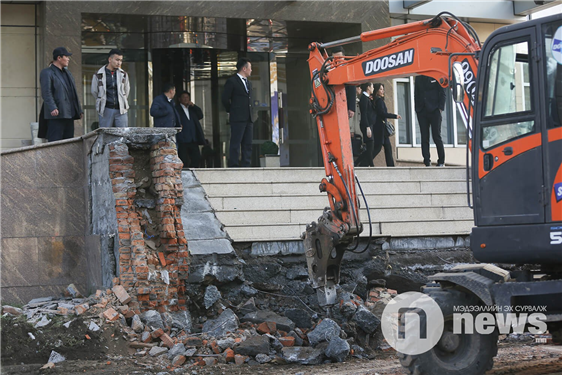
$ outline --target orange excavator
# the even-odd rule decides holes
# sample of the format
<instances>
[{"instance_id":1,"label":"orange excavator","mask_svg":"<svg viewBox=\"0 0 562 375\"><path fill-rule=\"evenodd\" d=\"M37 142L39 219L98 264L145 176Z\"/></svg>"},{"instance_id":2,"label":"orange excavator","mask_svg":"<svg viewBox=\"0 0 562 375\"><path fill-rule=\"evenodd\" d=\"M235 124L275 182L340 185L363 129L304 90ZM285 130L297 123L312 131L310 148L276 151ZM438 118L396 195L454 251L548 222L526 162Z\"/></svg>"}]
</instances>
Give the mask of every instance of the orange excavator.
<instances>
[{"instance_id":1,"label":"orange excavator","mask_svg":"<svg viewBox=\"0 0 562 375\"><path fill-rule=\"evenodd\" d=\"M467 195L469 207L473 208L475 224L471 234L471 250L478 261L522 265L518 271L508 271L491 264L460 265L449 271L433 275L423 291L439 304L444 316L444 330L440 340L430 351L415 355L399 354L402 364L415 374L481 374L491 367L497 348L498 328L490 334L459 334L453 331L453 308L460 306L504 307L503 313L539 307L545 314L549 332L559 341L562 331L562 14L497 29L482 46L474 29L450 13L444 12L431 19L363 33L359 36L327 43L310 43L309 65L311 77L311 114L316 119L326 174L320 184L320 191L328 193L329 205L318 220L308 225L303 236L309 276L317 292L320 305L329 307L336 303L336 287L339 282L341 261L346 251L364 252L370 243L360 245L359 236L363 229L359 216L359 188L369 215L369 209L354 169L344 84L356 85L387 77L430 76L450 90L467 128ZM325 49L356 42L365 42L396 37L390 43L357 56L330 57Z\"/></svg>"},{"instance_id":2,"label":"orange excavator","mask_svg":"<svg viewBox=\"0 0 562 375\"><path fill-rule=\"evenodd\" d=\"M385 77L406 77L416 74L422 74L435 78L444 87L448 87L451 73L449 69L452 63L461 61L468 75L477 71L477 54L480 50L480 44L473 29L454 17L444 18L440 16L432 19L363 33L358 37L324 44L312 43L309 47L310 55L308 60L312 79L311 113L316 118L326 175L320 185L320 191L327 193L330 205L316 223L309 224L305 233L305 245L310 274L322 305L330 305L335 303L335 286L339 281L340 265L343 254L362 231L362 226L359 219L359 201L357 196L346 99L344 84L357 85ZM401 36L385 46L366 52L356 57L329 57L324 49L358 41L366 42L392 37ZM467 85L466 90L470 93L459 107L466 118L472 109L473 85Z\"/></svg>"}]
</instances>

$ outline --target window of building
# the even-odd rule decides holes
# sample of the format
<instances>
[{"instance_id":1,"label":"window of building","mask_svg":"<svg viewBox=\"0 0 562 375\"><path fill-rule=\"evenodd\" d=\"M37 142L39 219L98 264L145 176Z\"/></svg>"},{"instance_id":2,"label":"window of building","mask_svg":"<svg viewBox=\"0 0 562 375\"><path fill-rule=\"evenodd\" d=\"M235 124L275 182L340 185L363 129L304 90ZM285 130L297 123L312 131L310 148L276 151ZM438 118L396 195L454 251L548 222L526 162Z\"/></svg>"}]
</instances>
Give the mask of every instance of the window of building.
<instances>
[{"instance_id":1,"label":"window of building","mask_svg":"<svg viewBox=\"0 0 562 375\"><path fill-rule=\"evenodd\" d=\"M417 147L421 145L421 136L417 116L415 111L414 94L414 76L407 78L399 78L394 80L395 90L395 104L396 112L402 116L402 120L397 120L397 145L402 146ZM441 135L444 144L452 147L466 145L466 129L461 117L456 108L453 101L449 90L446 90L447 97L446 102L445 109L442 114ZM435 144L430 136L430 142L433 146Z\"/></svg>"}]
</instances>

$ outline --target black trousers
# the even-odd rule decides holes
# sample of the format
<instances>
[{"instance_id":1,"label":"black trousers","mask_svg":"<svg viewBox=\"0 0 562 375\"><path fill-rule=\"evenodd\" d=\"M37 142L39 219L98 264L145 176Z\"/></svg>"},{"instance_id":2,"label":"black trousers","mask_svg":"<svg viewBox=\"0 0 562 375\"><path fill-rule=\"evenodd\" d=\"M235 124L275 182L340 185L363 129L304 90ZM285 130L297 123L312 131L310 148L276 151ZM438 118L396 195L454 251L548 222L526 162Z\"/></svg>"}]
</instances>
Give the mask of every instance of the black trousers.
<instances>
[{"instance_id":1,"label":"black trousers","mask_svg":"<svg viewBox=\"0 0 562 375\"><path fill-rule=\"evenodd\" d=\"M47 122L47 138L48 142L56 141L65 139L74 138L74 119L48 119Z\"/></svg>"},{"instance_id":2,"label":"black trousers","mask_svg":"<svg viewBox=\"0 0 562 375\"><path fill-rule=\"evenodd\" d=\"M373 159L373 152L374 142L372 141L368 141L366 142L365 143L366 149L358 158L356 162L357 166L363 166L372 167L374 166Z\"/></svg>"},{"instance_id":3,"label":"black trousers","mask_svg":"<svg viewBox=\"0 0 562 375\"><path fill-rule=\"evenodd\" d=\"M231 128L230 148L229 151L228 167L250 167L251 163L253 131L253 123L249 122L236 122L230 124ZM241 159L240 156L240 149L241 151Z\"/></svg>"},{"instance_id":4,"label":"black trousers","mask_svg":"<svg viewBox=\"0 0 562 375\"><path fill-rule=\"evenodd\" d=\"M387 167L393 167L395 166L393 158L392 147L389 138L385 136L386 137L378 137L374 140L373 145L373 155L372 160L378 155L380 151L384 148L384 152L386 164Z\"/></svg>"},{"instance_id":5,"label":"black trousers","mask_svg":"<svg viewBox=\"0 0 562 375\"><path fill-rule=\"evenodd\" d=\"M200 160L201 156L198 143L186 143L182 142L182 143L178 142L177 145L179 158L181 159L184 165L184 168L198 168L200 165Z\"/></svg>"},{"instance_id":6,"label":"black trousers","mask_svg":"<svg viewBox=\"0 0 562 375\"><path fill-rule=\"evenodd\" d=\"M420 127L422 155L426 166L431 166L430 153L430 143L429 139L430 135L430 128L432 137L437 149L438 155L438 164L445 164L445 155L443 143L441 136L441 127L442 117L440 109L437 109L432 112L421 111L417 113L418 121Z\"/></svg>"}]
</instances>

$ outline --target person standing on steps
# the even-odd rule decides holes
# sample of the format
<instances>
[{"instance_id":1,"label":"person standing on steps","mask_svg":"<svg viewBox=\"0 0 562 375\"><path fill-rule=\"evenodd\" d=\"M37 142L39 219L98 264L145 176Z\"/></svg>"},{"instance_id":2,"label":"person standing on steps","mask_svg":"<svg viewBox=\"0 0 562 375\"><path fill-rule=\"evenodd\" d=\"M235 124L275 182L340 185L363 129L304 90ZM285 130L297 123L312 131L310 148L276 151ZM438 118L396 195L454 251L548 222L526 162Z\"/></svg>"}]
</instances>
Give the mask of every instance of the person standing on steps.
<instances>
[{"instance_id":1,"label":"person standing on steps","mask_svg":"<svg viewBox=\"0 0 562 375\"><path fill-rule=\"evenodd\" d=\"M414 93L415 105L421 136L421 145L423 160L425 166L431 166L430 153L430 147L429 138L431 129L432 138L436 146L438 155L437 167L445 167L445 153L441 133L442 113L445 108L446 95L444 89L436 79L426 76L421 75L415 77L415 88Z\"/></svg>"},{"instance_id":2,"label":"person standing on steps","mask_svg":"<svg viewBox=\"0 0 562 375\"><path fill-rule=\"evenodd\" d=\"M222 95L222 103L228 113L231 130L231 135L229 149L228 167L250 167L251 162L253 131L252 85L247 78L251 76L252 70L251 60L241 57L237 63L237 73L226 81Z\"/></svg>"},{"instance_id":3,"label":"person standing on steps","mask_svg":"<svg viewBox=\"0 0 562 375\"><path fill-rule=\"evenodd\" d=\"M393 156L393 153L391 144L386 126L386 121L388 118L401 119L401 116L396 114L388 113L384 98L385 93L383 84L379 83L374 83L374 104L376 116L376 120L374 128L374 154L373 158L377 156L383 146L385 157L387 167L395 167Z\"/></svg>"}]
</instances>

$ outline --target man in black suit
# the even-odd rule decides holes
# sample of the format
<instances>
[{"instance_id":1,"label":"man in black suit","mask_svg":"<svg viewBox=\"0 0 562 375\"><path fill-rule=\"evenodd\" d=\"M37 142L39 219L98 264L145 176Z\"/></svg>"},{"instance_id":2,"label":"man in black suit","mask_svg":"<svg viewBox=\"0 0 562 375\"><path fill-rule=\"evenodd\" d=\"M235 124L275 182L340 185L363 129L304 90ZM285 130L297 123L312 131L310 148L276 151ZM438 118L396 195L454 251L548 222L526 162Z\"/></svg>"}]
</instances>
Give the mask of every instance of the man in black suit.
<instances>
[{"instance_id":1,"label":"man in black suit","mask_svg":"<svg viewBox=\"0 0 562 375\"><path fill-rule=\"evenodd\" d=\"M46 130L46 136L49 142L54 141L71 138L74 136L74 120L82 119L83 113L75 85L74 79L68 68L71 54L63 47L57 47L53 52L53 63L47 68L42 70L40 74L40 80L42 97L44 102L42 110L47 129Z\"/></svg>"},{"instance_id":2,"label":"man in black suit","mask_svg":"<svg viewBox=\"0 0 562 375\"><path fill-rule=\"evenodd\" d=\"M169 83L164 85L163 92L162 94L154 98L153 102L150 109L150 114L154 119L154 127L181 127L181 122L173 101L176 91L176 87L172 84Z\"/></svg>"},{"instance_id":3,"label":"man in black suit","mask_svg":"<svg viewBox=\"0 0 562 375\"><path fill-rule=\"evenodd\" d=\"M356 109L356 96L357 98L356 87L353 85L345 85L346 96L348 111L348 118L350 119L354 117ZM345 51L343 47L337 46L332 49L332 57L342 57L345 55Z\"/></svg>"},{"instance_id":4,"label":"man in black suit","mask_svg":"<svg viewBox=\"0 0 562 375\"><path fill-rule=\"evenodd\" d=\"M421 75L415 77L415 108L417 115L420 128L422 155L424 159L424 163L427 167L431 165L430 156L429 134L431 126L431 133L438 152L438 156L437 167L445 167L445 155L443 143L441 136L441 131L442 113L445 107L445 102L446 96L445 91L441 86L437 80L430 77Z\"/></svg>"},{"instance_id":5,"label":"man in black suit","mask_svg":"<svg viewBox=\"0 0 562 375\"><path fill-rule=\"evenodd\" d=\"M200 166L200 160L201 156L199 146L205 144L205 140L202 128L199 120L203 119L203 113L200 107L196 106L191 100L191 94L187 91L183 91L180 96L179 103L176 107L178 113L181 121L182 131L176 135L177 142L178 154L184 165L184 167L197 168Z\"/></svg>"},{"instance_id":6,"label":"man in black suit","mask_svg":"<svg viewBox=\"0 0 562 375\"><path fill-rule=\"evenodd\" d=\"M228 167L249 167L251 162L253 130L252 86L248 79L252 71L251 63L249 59L241 57L237 63L237 74L231 77L226 81L222 97L222 102L229 116L229 120L231 128L230 149L228 163ZM239 162L240 149L241 148L241 159Z\"/></svg>"}]
</instances>

